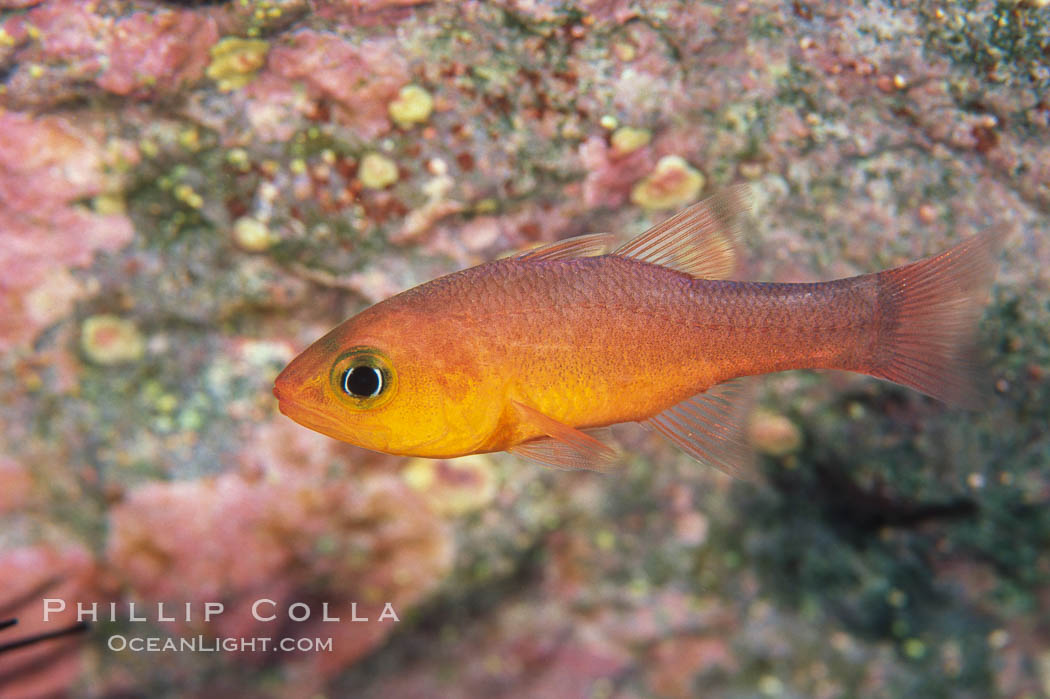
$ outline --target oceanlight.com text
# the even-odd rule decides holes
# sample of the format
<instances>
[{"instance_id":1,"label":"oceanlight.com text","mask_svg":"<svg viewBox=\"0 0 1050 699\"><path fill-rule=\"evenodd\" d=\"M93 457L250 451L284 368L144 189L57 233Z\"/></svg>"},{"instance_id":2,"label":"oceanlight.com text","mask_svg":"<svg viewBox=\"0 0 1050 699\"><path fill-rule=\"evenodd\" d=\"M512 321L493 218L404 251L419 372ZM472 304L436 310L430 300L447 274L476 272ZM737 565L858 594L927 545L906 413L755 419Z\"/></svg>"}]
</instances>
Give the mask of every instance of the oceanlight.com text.
<instances>
[{"instance_id":1,"label":"oceanlight.com text","mask_svg":"<svg viewBox=\"0 0 1050 699\"><path fill-rule=\"evenodd\" d=\"M132 637L116 634L109 637L107 645L112 652L265 652L271 651L292 652L332 652L333 648L332 638L297 638L287 637L276 639L269 637L254 637L250 638L193 636L181 637Z\"/></svg>"}]
</instances>

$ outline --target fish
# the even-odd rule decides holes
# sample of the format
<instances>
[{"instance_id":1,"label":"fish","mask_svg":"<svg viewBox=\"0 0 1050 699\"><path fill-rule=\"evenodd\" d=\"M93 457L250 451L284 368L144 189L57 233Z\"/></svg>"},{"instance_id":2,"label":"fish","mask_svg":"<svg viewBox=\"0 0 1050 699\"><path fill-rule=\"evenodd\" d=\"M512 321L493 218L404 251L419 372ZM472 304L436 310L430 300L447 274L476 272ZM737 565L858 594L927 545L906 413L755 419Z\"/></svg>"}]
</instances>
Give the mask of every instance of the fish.
<instances>
[{"instance_id":1,"label":"fish","mask_svg":"<svg viewBox=\"0 0 1050 699\"><path fill-rule=\"evenodd\" d=\"M274 392L281 412L299 424L339 440L386 454L438 458L507 451L557 469L613 470L622 460L607 428L622 423L637 423L666 437L692 457L739 478L755 480L754 457L745 437L752 394L747 377L796 369L835 369L865 374L906 386L951 404L978 408L982 401L974 329L987 299L1003 234L987 229L932 257L884 271L816 283L773 283L732 279L741 257L741 223L751 204L745 185L730 187L682 211L617 248L612 234L589 234L563 240L434 279L375 304L337 326L292 360L275 379Z\"/></svg>"}]
</instances>

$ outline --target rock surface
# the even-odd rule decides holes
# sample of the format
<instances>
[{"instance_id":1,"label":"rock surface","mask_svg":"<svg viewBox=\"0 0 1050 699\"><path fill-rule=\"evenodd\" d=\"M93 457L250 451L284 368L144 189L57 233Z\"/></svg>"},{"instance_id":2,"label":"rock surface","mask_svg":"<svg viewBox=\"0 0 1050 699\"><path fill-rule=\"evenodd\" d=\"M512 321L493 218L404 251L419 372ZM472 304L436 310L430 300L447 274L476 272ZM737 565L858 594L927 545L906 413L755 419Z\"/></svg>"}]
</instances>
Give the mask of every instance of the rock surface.
<instances>
[{"instance_id":1,"label":"rock surface","mask_svg":"<svg viewBox=\"0 0 1050 699\"><path fill-rule=\"evenodd\" d=\"M54 575L71 601L226 603L230 611L214 622L104 622L50 660L10 653L0 695L200 694L376 696L1044 696L1050 693L1050 191L1050 9L1045 2L635 2L607 0L189 2L14 0L0 3L0 407L0 555L6 600ZM279 416L269 388L283 363L341 319L398 290L535 243L601 230L628 237L692 200L739 180L751 181L755 199L746 275L776 281L830 279L888 267L938 251L988 226L1007 230L1007 247L978 339L992 393L982 411L959 412L898 387L852 376L795 372L763 380L757 424L765 484L733 483L644 432L622 429L626 467L616 476L546 471L501 454L460 465L377 456L313 435ZM333 638L333 653L140 653L110 651L112 635L186 636ZM243 607L260 598L310 609L310 621L257 622ZM319 621L323 602L340 607L341 623ZM376 621L388 600L401 620ZM347 622L352 602L369 622Z\"/></svg>"}]
</instances>

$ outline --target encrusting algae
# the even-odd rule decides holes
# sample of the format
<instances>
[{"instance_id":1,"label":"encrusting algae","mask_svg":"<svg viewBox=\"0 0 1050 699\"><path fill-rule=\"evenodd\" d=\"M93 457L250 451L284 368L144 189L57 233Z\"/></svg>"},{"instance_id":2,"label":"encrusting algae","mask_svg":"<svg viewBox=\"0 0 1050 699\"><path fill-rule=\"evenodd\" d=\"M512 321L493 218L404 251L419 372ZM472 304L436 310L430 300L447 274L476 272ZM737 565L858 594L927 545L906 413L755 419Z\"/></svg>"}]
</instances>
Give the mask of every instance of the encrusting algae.
<instances>
[{"instance_id":1,"label":"encrusting algae","mask_svg":"<svg viewBox=\"0 0 1050 699\"><path fill-rule=\"evenodd\" d=\"M217 83L220 91L229 92L236 90L250 83L265 63L270 46L266 41L257 39L245 39L237 37L226 37L210 48L211 60L206 69L206 75Z\"/></svg>"},{"instance_id":2,"label":"encrusting algae","mask_svg":"<svg viewBox=\"0 0 1050 699\"><path fill-rule=\"evenodd\" d=\"M87 358L98 365L112 365L137 361L144 355L145 343L139 330L131 321L109 314L90 316L81 325L81 348Z\"/></svg>"},{"instance_id":3,"label":"encrusting algae","mask_svg":"<svg viewBox=\"0 0 1050 699\"><path fill-rule=\"evenodd\" d=\"M974 385L970 336L990 284L1001 236L989 230L943 253L899 268L829 282L788 284L729 281L738 262L739 215L746 207L747 189L738 187L690 207L607 254L611 235L595 234L565 240L433 280L373 306L336 327L292 361L276 379L274 390L282 412L301 424L338 439L385 453L441 458L505 450L557 468L608 470L617 457L601 427L636 421L661 433L695 458L740 477L750 477L745 383L739 377L800 368L827 368L859 372L903 384L954 404L976 405L979 394Z\"/></svg>"},{"instance_id":4,"label":"encrusting algae","mask_svg":"<svg viewBox=\"0 0 1050 699\"><path fill-rule=\"evenodd\" d=\"M704 175L679 156L669 155L660 159L651 173L632 187L631 196L632 202L647 209L666 209L678 207L696 199L706 182Z\"/></svg>"},{"instance_id":5,"label":"encrusting algae","mask_svg":"<svg viewBox=\"0 0 1050 699\"><path fill-rule=\"evenodd\" d=\"M651 134L648 130L629 127L620 127L610 136L610 142L615 153L621 156L631 153L649 144L651 138Z\"/></svg>"},{"instance_id":6,"label":"encrusting algae","mask_svg":"<svg viewBox=\"0 0 1050 699\"><path fill-rule=\"evenodd\" d=\"M389 104L388 110L392 119L402 128L409 128L414 124L427 122L433 110L434 102L430 94L420 86L414 85L407 85L400 90L397 98Z\"/></svg>"},{"instance_id":7,"label":"encrusting algae","mask_svg":"<svg viewBox=\"0 0 1050 699\"><path fill-rule=\"evenodd\" d=\"M372 189L383 189L398 181L398 171L396 163L389 158L381 154L372 152L365 155L361 162L358 175L363 186Z\"/></svg>"}]
</instances>

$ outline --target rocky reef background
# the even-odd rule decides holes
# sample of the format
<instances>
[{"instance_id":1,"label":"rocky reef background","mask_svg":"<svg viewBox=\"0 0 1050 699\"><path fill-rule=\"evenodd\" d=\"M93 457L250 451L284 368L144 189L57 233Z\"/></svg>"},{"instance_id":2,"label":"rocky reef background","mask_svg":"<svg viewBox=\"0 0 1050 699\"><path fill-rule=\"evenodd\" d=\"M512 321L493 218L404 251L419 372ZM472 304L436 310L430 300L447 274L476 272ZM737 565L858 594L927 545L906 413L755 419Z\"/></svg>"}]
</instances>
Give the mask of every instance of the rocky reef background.
<instances>
[{"instance_id":1,"label":"rocky reef background","mask_svg":"<svg viewBox=\"0 0 1050 699\"><path fill-rule=\"evenodd\" d=\"M0 655L0 695L304 696L787 697L884 696L1037 697L1050 695L1050 154L1050 5L1043 0L801 2L288 0L284 1L0 0L0 616L21 618L0 640L70 624L70 612L43 625L39 599L227 604L227 613L210 623L101 621L87 634ZM377 456L313 434L278 415L269 387L282 364L336 322L401 289L535 243L606 229L629 237L678 208L732 182L750 181L756 199L747 237L749 278L783 281L829 279L888 267L932 253L989 226L1009 231L997 283L978 335L990 396L981 411L956 411L905 389L857 376L800 371L768 378L750 424L766 483L736 483L639 429L620 430L626 461L620 475L552 472L501 454L444 463ZM106 648L110 635L333 637L331 653L131 653ZM255 622L245 607L258 598L310 604L310 621ZM372 623L321 622L323 601L347 619L351 602ZM402 620L374 621L388 600Z\"/></svg>"}]
</instances>

